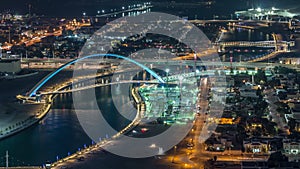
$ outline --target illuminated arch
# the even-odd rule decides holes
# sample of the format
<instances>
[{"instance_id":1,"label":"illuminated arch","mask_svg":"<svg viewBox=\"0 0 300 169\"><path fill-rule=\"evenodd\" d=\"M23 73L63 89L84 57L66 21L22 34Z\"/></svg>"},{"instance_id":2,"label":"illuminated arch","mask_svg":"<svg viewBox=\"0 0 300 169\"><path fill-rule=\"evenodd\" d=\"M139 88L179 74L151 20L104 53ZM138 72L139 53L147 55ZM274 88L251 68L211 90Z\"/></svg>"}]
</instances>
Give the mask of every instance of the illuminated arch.
<instances>
[{"instance_id":1,"label":"illuminated arch","mask_svg":"<svg viewBox=\"0 0 300 169\"><path fill-rule=\"evenodd\" d=\"M97 57L113 57L121 59L123 59L132 63L133 63L147 71L149 73L159 81L159 82L164 83L166 82L155 72L146 66L134 60L130 59L130 58L115 54L93 54L95 55L91 55L76 59L67 63L56 70L49 74L44 78L36 85L33 87L29 93L29 97L30 97L34 96L39 89L48 81L58 73L67 67L79 61L90 58Z\"/></svg>"}]
</instances>

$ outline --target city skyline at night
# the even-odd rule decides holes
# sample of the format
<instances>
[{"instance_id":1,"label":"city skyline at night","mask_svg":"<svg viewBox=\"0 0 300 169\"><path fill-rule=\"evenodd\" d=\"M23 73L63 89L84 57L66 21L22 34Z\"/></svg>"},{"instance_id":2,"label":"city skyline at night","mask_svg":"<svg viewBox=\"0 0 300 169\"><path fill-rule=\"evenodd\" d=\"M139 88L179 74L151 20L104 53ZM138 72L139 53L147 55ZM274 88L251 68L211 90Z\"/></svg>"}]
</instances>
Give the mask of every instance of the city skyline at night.
<instances>
[{"instance_id":1,"label":"city skyline at night","mask_svg":"<svg viewBox=\"0 0 300 169\"><path fill-rule=\"evenodd\" d=\"M11 169L194 169L247 169L252 168L269 169L286 169L300 167L300 4L298 0L150 0L108 0L2 0L0 4L0 168Z\"/></svg>"},{"instance_id":2,"label":"city skyline at night","mask_svg":"<svg viewBox=\"0 0 300 169\"><path fill-rule=\"evenodd\" d=\"M20 0L16 2L9 0L2 0L0 10L5 11L10 11L17 14L27 14L30 12L33 14L41 15L66 16L76 16L80 15L84 11L88 11L92 14L96 13L97 10L101 8L117 8L121 6L125 6L136 3L135 1L117 0L110 1L106 0L86 0L74 1L68 0L63 2L63 3L57 0L39 1L41 0L32 0L30 1ZM262 7L268 7L293 8L298 8L297 0L279 1L280 0L275 1L249 0L245 1L241 0L231 0L225 2L221 0L212 0L195 1L191 0L187 2L187 1L174 0L170 1L164 1L162 2L169 3L189 3L200 4L203 2L207 2L211 1L213 8L217 13L220 9L218 9L226 4L232 7L230 8L226 8L221 10L221 13L226 14L230 13L233 10L244 10L248 8L255 7L253 8ZM153 3L157 3L161 1L153 1ZM144 2L142 1L136 1L137 2ZM199 16L201 13L199 10Z\"/></svg>"}]
</instances>

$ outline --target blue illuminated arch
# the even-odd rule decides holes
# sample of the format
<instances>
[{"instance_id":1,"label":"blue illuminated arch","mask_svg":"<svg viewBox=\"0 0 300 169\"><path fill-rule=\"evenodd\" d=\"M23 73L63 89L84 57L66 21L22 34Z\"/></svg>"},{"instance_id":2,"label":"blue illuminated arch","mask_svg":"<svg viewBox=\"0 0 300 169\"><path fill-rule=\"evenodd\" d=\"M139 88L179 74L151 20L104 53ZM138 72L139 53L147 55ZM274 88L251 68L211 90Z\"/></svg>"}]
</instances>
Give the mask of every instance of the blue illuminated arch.
<instances>
[{"instance_id":1,"label":"blue illuminated arch","mask_svg":"<svg viewBox=\"0 0 300 169\"><path fill-rule=\"evenodd\" d=\"M90 58L97 57L105 57L105 56L109 57L113 57L123 59L127 61L131 62L144 69L145 70L158 80L159 82L164 83L166 82L156 73L146 66L134 60L130 59L130 58L115 54L93 54L95 55L91 55L76 59L67 63L59 68L48 75L37 84L29 93L29 97L30 97L34 96L39 89L48 81L58 73L67 67L79 61Z\"/></svg>"}]
</instances>

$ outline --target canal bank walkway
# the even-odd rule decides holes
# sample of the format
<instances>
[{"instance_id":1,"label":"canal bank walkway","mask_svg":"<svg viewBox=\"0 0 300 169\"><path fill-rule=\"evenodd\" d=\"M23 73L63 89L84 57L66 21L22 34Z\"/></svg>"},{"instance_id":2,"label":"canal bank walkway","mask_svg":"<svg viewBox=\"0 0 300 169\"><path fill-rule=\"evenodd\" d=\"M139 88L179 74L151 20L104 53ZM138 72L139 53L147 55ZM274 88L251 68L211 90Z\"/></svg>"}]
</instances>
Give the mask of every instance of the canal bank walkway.
<instances>
[{"instance_id":1,"label":"canal bank walkway","mask_svg":"<svg viewBox=\"0 0 300 169\"><path fill-rule=\"evenodd\" d=\"M45 117L51 108L52 102L56 94L51 95L47 95L41 102L37 102L33 100L30 100L26 97L21 95L17 95L15 100L5 103L0 103L0 140L8 137L18 133L37 123ZM52 90L57 91L62 90L70 85L70 81L66 81L59 85L47 87ZM98 77L104 76L110 74L106 72L95 76ZM94 76L88 77L89 78L96 78ZM37 72L33 75L38 74Z\"/></svg>"},{"instance_id":2,"label":"canal bank walkway","mask_svg":"<svg viewBox=\"0 0 300 169\"><path fill-rule=\"evenodd\" d=\"M45 116L46 114L50 109L51 105L49 104L25 104L19 103L15 102L17 103L9 103L0 105L1 109L0 114L0 120L1 118L0 125L0 139L3 139L19 132L25 129L38 122L41 118Z\"/></svg>"},{"instance_id":3,"label":"canal bank walkway","mask_svg":"<svg viewBox=\"0 0 300 169\"><path fill-rule=\"evenodd\" d=\"M6 101L6 103L0 103L0 140L15 134L22 131L27 128L37 123L46 116L51 108L51 104L55 96L55 94L45 96L45 97L41 102L37 102L33 100L31 100L27 97L20 95L16 95L16 99L12 99L11 93L4 90L3 89L8 88L5 84L2 89L3 91L8 92L2 99ZM72 81L67 81L57 85L58 84L53 84L45 88L47 88L54 91L58 91L62 90L67 87L69 87ZM113 72L104 72L96 75L80 77L76 80L82 80L81 78L87 79L105 76L109 75ZM18 81L25 81L16 79L9 82L14 82L8 85L14 86L13 90L18 89L17 91L22 91L19 86ZM37 72L33 73L25 76L28 77L29 75L29 79L31 79L31 76L38 74L42 77L44 75ZM10 99L5 99L6 97L10 97ZM35 83L39 83L32 80Z\"/></svg>"},{"instance_id":4,"label":"canal bank walkway","mask_svg":"<svg viewBox=\"0 0 300 169\"><path fill-rule=\"evenodd\" d=\"M48 72L40 72L34 74L36 75L31 75L25 78L20 78L8 80L2 80L0 84L0 91L1 95L0 100L0 140L10 136L19 132L29 127L35 123L36 114L41 113L46 108L45 105L39 103L31 104L23 104L20 100L16 99L16 95L21 93L25 93L36 83Z\"/></svg>"},{"instance_id":5,"label":"canal bank walkway","mask_svg":"<svg viewBox=\"0 0 300 169\"><path fill-rule=\"evenodd\" d=\"M134 88L130 91L133 97L136 104L137 109L137 113L135 117L132 122L119 132L110 138L106 138L99 142L86 148L76 152L77 153L71 154L71 155L61 159L51 164L51 168L53 169L57 169L68 166L74 164L77 160L77 162L81 161L86 157L88 157L93 153L100 151L102 151L104 146L114 145L116 143L113 143L119 139L117 138L119 138L125 134L126 134L136 127L140 122L145 110L145 106L138 92L138 88Z\"/></svg>"},{"instance_id":6,"label":"canal bank walkway","mask_svg":"<svg viewBox=\"0 0 300 169\"><path fill-rule=\"evenodd\" d=\"M7 112L3 111L0 113L0 119L2 119L0 123L1 124L0 133L0 140L15 134L37 123L42 119L44 118L51 108L51 104L53 96L54 95L51 95L46 97L44 101L37 103L31 102L33 103L12 103L13 107L12 107L6 111ZM1 118L1 114L4 117L8 112L8 114L13 113L8 119L4 120L3 119L5 118ZM22 101L20 97L22 96L17 96L17 99L19 99L19 101Z\"/></svg>"}]
</instances>

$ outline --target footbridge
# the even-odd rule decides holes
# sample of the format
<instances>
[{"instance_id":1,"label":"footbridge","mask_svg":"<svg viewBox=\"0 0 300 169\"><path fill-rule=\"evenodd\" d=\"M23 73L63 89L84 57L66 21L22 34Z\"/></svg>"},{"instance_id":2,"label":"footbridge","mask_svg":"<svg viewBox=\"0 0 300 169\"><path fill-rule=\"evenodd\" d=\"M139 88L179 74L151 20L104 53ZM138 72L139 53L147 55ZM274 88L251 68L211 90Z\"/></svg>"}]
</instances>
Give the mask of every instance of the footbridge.
<instances>
[{"instance_id":1,"label":"footbridge","mask_svg":"<svg viewBox=\"0 0 300 169\"><path fill-rule=\"evenodd\" d=\"M146 66L134 60L127 57L115 54L93 54L95 55L91 55L76 59L69 62L63 65L56 70L51 73L44 78L33 87L30 91L28 96L31 97L35 96L38 90L44 86L46 82L47 82L51 79L57 74L69 66L83 60L88 59L100 57L111 57L128 61L142 68L149 73L161 83L165 83L165 81L155 72Z\"/></svg>"}]
</instances>

